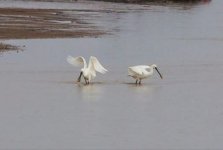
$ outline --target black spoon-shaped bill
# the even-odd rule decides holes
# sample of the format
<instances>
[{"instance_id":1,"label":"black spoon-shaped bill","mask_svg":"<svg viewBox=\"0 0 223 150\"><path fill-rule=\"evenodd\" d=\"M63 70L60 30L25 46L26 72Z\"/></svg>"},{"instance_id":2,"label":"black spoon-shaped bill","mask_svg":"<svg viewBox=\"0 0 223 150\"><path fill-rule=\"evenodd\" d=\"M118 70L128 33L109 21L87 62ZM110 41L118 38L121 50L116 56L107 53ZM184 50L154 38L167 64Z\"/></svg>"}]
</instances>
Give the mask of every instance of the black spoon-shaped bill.
<instances>
[{"instance_id":1,"label":"black spoon-shaped bill","mask_svg":"<svg viewBox=\"0 0 223 150\"><path fill-rule=\"evenodd\" d=\"M163 77L159 71L157 67L155 67L155 68L159 75L162 80L163 78Z\"/></svg>"}]
</instances>

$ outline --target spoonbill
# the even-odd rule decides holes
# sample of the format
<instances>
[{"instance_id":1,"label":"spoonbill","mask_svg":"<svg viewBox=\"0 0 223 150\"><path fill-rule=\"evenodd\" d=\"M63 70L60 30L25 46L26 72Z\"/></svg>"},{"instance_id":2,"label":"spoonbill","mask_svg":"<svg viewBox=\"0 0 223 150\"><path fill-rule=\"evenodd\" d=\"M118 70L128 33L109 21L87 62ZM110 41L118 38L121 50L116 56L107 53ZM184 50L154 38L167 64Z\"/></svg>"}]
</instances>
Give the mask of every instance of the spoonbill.
<instances>
[{"instance_id":1,"label":"spoonbill","mask_svg":"<svg viewBox=\"0 0 223 150\"><path fill-rule=\"evenodd\" d=\"M136 78L136 84L141 84L141 80L150 77L148 76L152 76L154 72L154 68L156 70L159 75L161 79L163 78L157 67L157 65L153 64L151 65L140 65L128 67L128 75L134 78L135 80Z\"/></svg>"},{"instance_id":2,"label":"spoonbill","mask_svg":"<svg viewBox=\"0 0 223 150\"><path fill-rule=\"evenodd\" d=\"M107 71L100 63L96 57L92 56L90 56L88 65L87 67L86 59L85 61L84 57L80 56L73 58L75 57L69 56L67 58L67 62L71 64L71 65L78 66L83 65L83 68L82 68L79 76L77 82L81 82L81 78L83 75L86 84L90 84L89 83L92 79L96 77L96 71L100 73L105 74Z\"/></svg>"}]
</instances>

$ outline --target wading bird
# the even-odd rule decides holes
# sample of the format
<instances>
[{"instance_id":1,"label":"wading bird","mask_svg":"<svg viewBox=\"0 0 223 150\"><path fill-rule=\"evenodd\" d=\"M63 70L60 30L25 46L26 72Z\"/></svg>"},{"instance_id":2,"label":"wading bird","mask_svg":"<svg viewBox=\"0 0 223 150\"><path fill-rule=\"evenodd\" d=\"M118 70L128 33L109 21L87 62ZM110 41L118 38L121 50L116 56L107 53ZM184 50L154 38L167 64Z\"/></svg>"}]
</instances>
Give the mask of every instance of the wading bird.
<instances>
[{"instance_id":1,"label":"wading bird","mask_svg":"<svg viewBox=\"0 0 223 150\"><path fill-rule=\"evenodd\" d=\"M134 78L135 80L136 78L136 84L141 84L141 80L153 75L154 71L154 69L157 71L161 79L163 78L156 65L154 64L152 65L144 65L132 66L128 68L128 75Z\"/></svg>"},{"instance_id":2,"label":"wading bird","mask_svg":"<svg viewBox=\"0 0 223 150\"><path fill-rule=\"evenodd\" d=\"M101 73L104 74L108 71L100 64L100 63L96 57L92 56L89 59L89 63L87 67L86 59L85 61L84 57L80 56L73 58L75 57L69 56L67 58L67 62L71 64L71 65L78 66L83 65L84 67L82 68L79 76L77 82L81 82L81 78L83 75L86 84L90 84L89 83L92 79L96 77L96 71Z\"/></svg>"}]
</instances>

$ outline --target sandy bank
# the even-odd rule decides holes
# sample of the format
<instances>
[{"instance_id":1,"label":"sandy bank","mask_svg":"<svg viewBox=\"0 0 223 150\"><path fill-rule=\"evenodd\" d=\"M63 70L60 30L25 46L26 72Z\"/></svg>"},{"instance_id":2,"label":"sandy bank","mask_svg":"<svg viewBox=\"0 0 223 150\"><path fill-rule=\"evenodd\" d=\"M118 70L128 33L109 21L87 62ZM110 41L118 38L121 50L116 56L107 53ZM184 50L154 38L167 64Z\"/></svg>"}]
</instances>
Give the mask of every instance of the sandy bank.
<instances>
[{"instance_id":1,"label":"sandy bank","mask_svg":"<svg viewBox=\"0 0 223 150\"><path fill-rule=\"evenodd\" d=\"M75 12L71 10L45 9L34 9L12 8L0 8L0 34L1 32L0 39L15 39L38 38L55 38L76 37L80 37L89 36L96 37L101 35L106 32L99 30L93 25L80 19L80 16L75 14Z\"/></svg>"}]
</instances>

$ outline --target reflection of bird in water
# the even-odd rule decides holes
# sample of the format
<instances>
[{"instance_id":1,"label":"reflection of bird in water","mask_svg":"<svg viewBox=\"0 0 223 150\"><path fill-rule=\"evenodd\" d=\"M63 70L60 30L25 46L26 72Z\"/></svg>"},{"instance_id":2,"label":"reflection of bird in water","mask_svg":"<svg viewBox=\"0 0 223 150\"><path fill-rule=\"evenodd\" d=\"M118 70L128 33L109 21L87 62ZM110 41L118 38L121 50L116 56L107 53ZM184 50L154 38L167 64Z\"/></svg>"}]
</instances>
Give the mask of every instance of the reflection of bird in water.
<instances>
[{"instance_id":1,"label":"reflection of bird in water","mask_svg":"<svg viewBox=\"0 0 223 150\"><path fill-rule=\"evenodd\" d=\"M89 58L89 62L88 67L86 62L85 59L81 56L75 57L75 58L71 56L68 56L67 59L68 63L69 63L75 66L84 65L84 67L82 68L79 76L77 82L80 82L81 81L81 77L83 76L86 84L90 84L89 83L92 79L96 77L96 71L101 73L104 74L108 71L100 64L100 63L96 57L92 56Z\"/></svg>"},{"instance_id":2,"label":"reflection of bird in water","mask_svg":"<svg viewBox=\"0 0 223 150\"><path fill-rule=\"evenodd\" d=\"M157 87L157 86L153 84L152 86L148 86L143 84L140 85L136 84L129 84L128 88L132 91L135 92L132 94L134 95L134 93L141 93L140 94L141 96L150 95L152 95L154 92L155 91L160 87Z\"/></svg>"},{"instance_id":3,"label":"reflection of bird in water","mask_svg":"<svg viewBox=\"0 0 223 150\"><path fill-rule=\"evenodd\" d=\"M137 83L141 84L141 80L150 77L148 76L152 76L154 72L154 68L157 71L160 76L161 80L163 78L156 65L154 64L152 65L144 65L132 66L128 68L128 75L134 78L135 80L136 78L136 84L139 84Z\"/></svg>"},{"instance_id":4,"label":"reflection of bird in water","mask_svg":"<svg viewBox=\"0 0 223 150\"><path fill-rule=\"evenodd\" d=\"M102 95L103 95L104 91L103 93L103 86L96 84L91 84L87 86L85 86L82 84L78 84L78 93L81 94L83 100L92 101L96 101L100 100Z\"/></svg>"}]
</instances>

